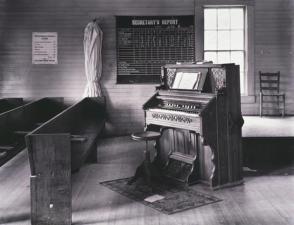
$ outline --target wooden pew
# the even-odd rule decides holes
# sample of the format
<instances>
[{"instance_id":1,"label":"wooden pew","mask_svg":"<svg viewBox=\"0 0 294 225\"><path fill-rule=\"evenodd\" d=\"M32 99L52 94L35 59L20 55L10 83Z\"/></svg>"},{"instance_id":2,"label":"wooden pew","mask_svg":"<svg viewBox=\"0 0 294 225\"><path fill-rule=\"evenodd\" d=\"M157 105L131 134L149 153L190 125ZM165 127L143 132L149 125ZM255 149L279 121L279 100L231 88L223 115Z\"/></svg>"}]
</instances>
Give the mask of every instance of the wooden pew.
<instances>
[{"instance_id":1,"label":"wooden pew","mask_svg":"<svg viewBox=\"0 0 294 225\"><path fill-rule=\"evenodd\" d=\"M25 137L28 149L31 174L31 221L32 225L70 225L72 212L71 207L71 172L76 171L81 167L84 162L88 160L93 162L97 160L97 140L103 130L105 123L105 102L104 98L85 98L59 114Z\"/></svg>"},{"instance_id":2,"label":"wooden pew","mask_svg":"<svg viewBox=\"0 0 294 225\"><path fill-rule=\"evenodd\" d=\"M33 130L37 127L63 110L65 107L63 103L63 98L42 98L42 99L28 103L16 108L0 114L0 167L19 152L25 148L25 140L24 136L29 132Z\"/></svg>"},{"instance_id":3,"label":"wooden pew","mask_svg":"<svg viewBox=\"0 0 294 225\"><path fill-rule=\"evenodd\" d=\"M23 98L1 98L0 101L0 114L2 113L10 110L20 106L24 104Z\"/></svg>"}]
</instances>

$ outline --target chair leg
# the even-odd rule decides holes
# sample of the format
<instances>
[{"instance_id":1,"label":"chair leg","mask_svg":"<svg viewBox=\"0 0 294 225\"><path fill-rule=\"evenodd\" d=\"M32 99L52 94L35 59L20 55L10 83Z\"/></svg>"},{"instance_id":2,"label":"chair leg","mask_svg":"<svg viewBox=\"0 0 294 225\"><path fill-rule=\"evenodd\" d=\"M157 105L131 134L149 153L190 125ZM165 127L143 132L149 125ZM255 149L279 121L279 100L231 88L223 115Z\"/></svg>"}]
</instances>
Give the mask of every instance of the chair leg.
<instances>
[{"instance_id":1,"label":"chair leg","mask_svg":"<svg viewBox=\"0 0 294 225\"><path fill-rule=\"evenodd\" d=\"M282 115L284 118L285 114L285 95L282 96L283 102L283 110Z\"/></svg>"},{"instance_id":2,"label":"chair leg","mask_svg":"<svg viewBox=\"0 0 294 225\"><path fill-rule=\"evenodd\" d=\"M280 103L279 105L280 100L280 96L276 96L277 100L277 103L278 115L280 115Z\"/></svg>"},{"instance_id":3,"label":"chair leg","mask_svg":"<svg viewBox=\"0 0 294 225\"><path fill-rule=\"evenodd\" d=\"M260 106L259 113L261 118L262 116L262 106L263 102L262 97L263 99L262 94L261 92L260 95Z\"/></svg>"}]
</instances>

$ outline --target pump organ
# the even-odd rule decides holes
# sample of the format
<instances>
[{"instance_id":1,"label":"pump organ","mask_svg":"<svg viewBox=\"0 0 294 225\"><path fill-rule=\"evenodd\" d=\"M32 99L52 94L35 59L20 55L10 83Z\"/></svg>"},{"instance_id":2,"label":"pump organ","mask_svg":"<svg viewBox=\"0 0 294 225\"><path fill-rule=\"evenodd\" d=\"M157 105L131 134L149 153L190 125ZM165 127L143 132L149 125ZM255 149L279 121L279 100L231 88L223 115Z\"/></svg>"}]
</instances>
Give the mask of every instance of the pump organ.
<instances>
[{"instance_id":1,"label":"pump organ","mask_svg":"<svg viewBox=\"0 0 294 225\"><path fill-rule=\"evenodd\" d=\"M156 144L157 154L153 162L160 170L164 176L185 184L191 184L199 182L206 183L213 189L236 185L243 182L242 171L241 132L243 121L241 113L240 98L240 89L239 66L232 64L179 64L162 66L161 83L155 93L144 105L146 130L153 130L160 131L162 135Z\"/></svg>"}]
</instances>

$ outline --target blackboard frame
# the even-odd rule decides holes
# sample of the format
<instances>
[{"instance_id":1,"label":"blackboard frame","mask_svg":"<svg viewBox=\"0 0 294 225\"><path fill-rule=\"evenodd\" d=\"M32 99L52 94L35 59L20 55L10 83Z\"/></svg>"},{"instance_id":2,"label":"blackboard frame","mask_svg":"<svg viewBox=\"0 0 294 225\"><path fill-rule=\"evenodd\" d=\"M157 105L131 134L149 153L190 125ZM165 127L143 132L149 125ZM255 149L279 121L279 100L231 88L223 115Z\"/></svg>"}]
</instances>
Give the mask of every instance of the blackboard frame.
<instances>
[{"instance_id":1,"label":"blackboard frame","mask_svg":"<svg viewBox=\"0 0 294 225\"><path fill-rule=\"evenodd\" d=\"M116 16L116 49L117 71L117 84L159 84L161 72L160 67L166 64L172 64L178 62L183 62L187 63L195 62L195 26L194 15L185 15L181 16ZM150 60L157 63L152 64L148 63L144 64L145 69L141 70L142 64L136 64L137 60L133 60L131 66L128 62L121 60L125 55L122 58L121 42L125 41L128 43L133 40L122 39L121 32L122 29L126 29L130 34L126 33L133 36L136 31L136 28L142 28L160 29L161 29L163 33L169 29L173 29L177 30L183 29L187 29L189 33L186 35L192 35L186 42L187 47L181 46L175 47L173 51L179 51L178 48L183 49L182 52L187 52L186 56L181 53L181 57L173 56L177 59L167 59L163 57L161 58L157 57L156 60ZM135 52L134 42L130 43L131 47ZM173 47L168 46L165 51L169 51ZM156 36L156 38L161 38L164 36ZM135 58L136 54L133 53L132 57ZM148 61L148 58L142 60ZM179 40L178 44L182 44ZM147 72L151 70L151 74ZM165 47L159 46L163 49ZM137 24L133 22L138 22ZM141 71L144 70L145 73Z\"/></svg>"}]
</instances>

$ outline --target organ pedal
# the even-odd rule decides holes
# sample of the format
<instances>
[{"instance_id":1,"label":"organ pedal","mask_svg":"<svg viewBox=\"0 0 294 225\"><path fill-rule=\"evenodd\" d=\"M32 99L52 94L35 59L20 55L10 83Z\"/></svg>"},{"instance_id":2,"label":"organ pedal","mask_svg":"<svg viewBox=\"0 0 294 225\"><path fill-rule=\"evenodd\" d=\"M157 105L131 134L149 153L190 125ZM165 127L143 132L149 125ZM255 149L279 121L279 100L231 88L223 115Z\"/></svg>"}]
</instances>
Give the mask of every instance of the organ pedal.
<instances>
[{"instance_id":1,"label":"organ pedal","mask_svg":"<svg viewBox=\"0 0 294 225\"><path fill-rule=\"evenodd\" d=\"M173 152L173 153L169 155L168 161L166 166L164 169L164 175L167 177L180 182L183 183L187 183L188 180L193 171L194 168L195 158L191 156L183 154L179 152Z\"/></svg>"}]
</instances>

